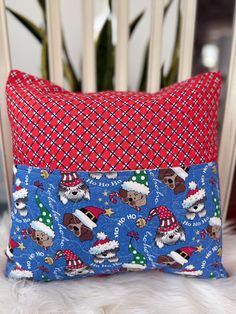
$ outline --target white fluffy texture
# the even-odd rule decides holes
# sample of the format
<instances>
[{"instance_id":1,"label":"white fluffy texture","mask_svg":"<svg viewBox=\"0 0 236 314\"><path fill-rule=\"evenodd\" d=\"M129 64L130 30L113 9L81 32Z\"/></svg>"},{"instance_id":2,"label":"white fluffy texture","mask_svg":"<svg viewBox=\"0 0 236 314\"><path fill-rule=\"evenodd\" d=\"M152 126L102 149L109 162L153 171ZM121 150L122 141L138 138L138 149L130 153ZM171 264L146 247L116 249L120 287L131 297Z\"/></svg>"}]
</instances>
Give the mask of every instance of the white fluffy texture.
<instances>
[{"instance_id":1,"label":"white fluffy texture","mask_svg":"<svg viewBox=\"0 0 236 314\"><path fill-rule=\"evenodd\" d=\"M192 181L190 182L189 183L189 187L191 190L196 189L197 185L196 182Z\"/></svg>"},{"instance_id":2,"label":"white fluffy texture","mask_svg":"<svg viewBox=\"0 0 236 314\"><path fill-rule=\"evenodd\" d=\"M221 218L217 217L211 217L209 221L209 225L212 226L221 226Z\"/></svg>"},{"instance_id":3,"label":"white fluffy texture","mask_svg":"<svg viewBox=\"0 0 236 314\"><path fill-rule=\"evenodd\" d=\"M130 191L146 195L148 195L150 192L149 188L143 184L141 184L137 182L130 181L126 181L122 183L121 187L126 191Z\"/></svg>"},{"instance_id":4,"label":"white fluffy texture","mask_svg":"<svg viewBox=\"0 0 236 314\"><path fill-rule=\"evenodd\" d=\"M185 208L186 209L191 207L192 206L198 201L202 200L205 196L205 189L199 189L198 192L197 192L190 196L185 199L182 204L183 208Z\"/></svg>"},{"instance_id":5,"label":"white fluffy texture","mask_svg":"<svg viewBox=\"0 0 236 314\"><path fill-rule=\"evenodd\" d=\"M177 274L192 276L201 276L203 272L202 270L196 270L193 265L189 265L185 267L186 268L180 271L176 271Z\"/></svg>"},{"instance_id":6,"label":"white fluffy texture","mask_svg":"<svg viewBox=\"0 0 236 314\"><path fill-rule=\"evenodd\" d=\"M118 241L114 240L110 240L110 241L103 244L99 244L95 245L89 249L89 253L93 255L101 254L102 253L106 251L109 251L115 249L119 247L119 245Z\"/></svg>"},{"instance_id":7,"label":"white fluffy texture","mask_svg":"<svg viewBox=\"0 0 236 314\"><path fill-rule=\"evenodd\" d=\"M171 168L177 175L178 176L184 180L188 177L188 174L183 168L179 167L174 167L172 168Z\"/></svg>"},{"instance_id":8,"label":"white fluffy texture","mask_svg":"<svg viewBox=\"0 0 236 314\"><path fill-rule=\"evenodd\" d=\"M176 262L182 265L183 265L189 261L183 257L178 253L175 251L171 251L168 255L173 258Z\"/></svg>"},{"instance_id":9,"label":"white fluffy texture","mask_svg":"<svg viewBox=\"0 0 236 314\"><path fill-rule=\"evenodd\" d=\"M101 232L97 233L97 238L103 240L104 240L108 237L107 236L104 232Z\"/></svg>"},{"instance_id":10,"label":"white fluffy texture","mask_svg":"<svg viewBox=\"0 0 236 314\"><path fill-rule=\"evenodd\" d=\"M6 216L0 220L0 236L1 240L0 245L0 313L7 314L15 313L30 314L44 314L48 313L69 314L158 314L168 314L172 312L184 314L207 314L211 313L218 314L226 314L235 313L236 303L236 234L229 231L224 239L224 263L230 275L228 279L212 280L205 280L197 278L185 278L181 276L164 274L156 271L142 273L126 273L109 277L91 278L74 280L63 282L39 283L20 281L18 282L5 278L4 274L6 261L3 251L6 246L9 232L8 220Z\"/></svg>"},{"instance_id":11,"label":"white fluffy texture","mask_svg":"<svg viewBox=\"0 0 236 314\"><path fill-rule=\"evenodd\" d=\"M92 229L96 227L96 223L95 223L85 214L80 210L78 208L73 214L86 226L92 230Z\"/></svg>"},{"instance_id":12,"label":"white fluffy texture","mask_svg":"<svg viewBox=\"0 0 236 314\"><path fill-rule=\"evenodd\" d=\"M28 196L28 192L27 189L23 188L20 188L22 189L16 191L13 193L13 197L14 201L18 200L19 199L23 199L27 197Z\"/></svg>"},{"instance_id":13,"label":"white fluffy texture","mask_svg":"<svg viewBox=\"0 0 236 314\"><path fill-rule=\"evenodd\" d=\"M18 177L15 182L16 186L20 186L21 182L21 181Z\"/></svg>"},{"instance_id":14,"label":"white fluffy texture","mask_svg":"<svg viewBox=\"0 0 236 314\"><path fill-rule=\"evenodd\" d=\"M36 221L32 221L30 225L34 230L43 232L49 236L53 238L55 237L55 234L53 230L42 222L38 221L34 220Z\"/></svg>"}]
</instances>

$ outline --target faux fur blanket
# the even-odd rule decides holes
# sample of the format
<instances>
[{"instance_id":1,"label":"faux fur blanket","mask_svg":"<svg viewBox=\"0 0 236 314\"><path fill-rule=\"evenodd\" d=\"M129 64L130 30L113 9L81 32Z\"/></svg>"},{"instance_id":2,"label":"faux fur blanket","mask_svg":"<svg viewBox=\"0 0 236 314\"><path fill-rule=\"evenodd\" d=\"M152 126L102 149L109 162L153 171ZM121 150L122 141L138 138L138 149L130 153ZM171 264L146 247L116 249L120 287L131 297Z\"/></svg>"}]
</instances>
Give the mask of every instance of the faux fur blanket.
<instances>
[{"instance_id":1,"label":"faux fur blanket","mask_svg":"<svg viewBox=\"0 0 236 314\"><path fill-rule=\"evenodd\" d=\"M224 229L224 243L223 262L230 276L226 279L214 280L208 280L193 278L182 278L184 277L165 274L155 271L143 273L132 273L117 275L109 277L92 278L62 282L38 283L8 280L4 275L6 260L4 252L8 239L9 229L9 219L6 214L1 220L0 227L0 314L16 313L31 314L41 313L96 314L108 313L110 314L127 313L131 314L178 313L184 314L201 313L211 314L236 313L236 235L229 226Z\"/></svg>"}]
</instances>

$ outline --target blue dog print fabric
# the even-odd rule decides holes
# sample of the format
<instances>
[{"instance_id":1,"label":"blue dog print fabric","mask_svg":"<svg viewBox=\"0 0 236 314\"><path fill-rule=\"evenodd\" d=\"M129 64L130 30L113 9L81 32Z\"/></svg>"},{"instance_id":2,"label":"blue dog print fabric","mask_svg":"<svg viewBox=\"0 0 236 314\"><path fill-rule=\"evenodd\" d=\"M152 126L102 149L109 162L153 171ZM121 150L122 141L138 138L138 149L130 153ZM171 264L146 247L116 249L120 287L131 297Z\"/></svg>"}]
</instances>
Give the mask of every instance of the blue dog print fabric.
<instances>
[{"instance_id":1,"label":"blue dog print fabric","mask_svg":"<svg viewBox=\"0 0 236 314\"><path fill-rule=\"evenodd\" d=\"M214 162L186 167L179 167L164 169L97 173L81 172L64 172L57 170L41 169L18 165L15 169L12 200L12 225L10 238L6 253L8 259L6 273L9 278L20 279L24 278L39 281L47 281L117 273L121 272L155 270L195 277L210 278L225 278L226 273L221 263L221 218L217 166Z\"/></svg>"}]
</instances>

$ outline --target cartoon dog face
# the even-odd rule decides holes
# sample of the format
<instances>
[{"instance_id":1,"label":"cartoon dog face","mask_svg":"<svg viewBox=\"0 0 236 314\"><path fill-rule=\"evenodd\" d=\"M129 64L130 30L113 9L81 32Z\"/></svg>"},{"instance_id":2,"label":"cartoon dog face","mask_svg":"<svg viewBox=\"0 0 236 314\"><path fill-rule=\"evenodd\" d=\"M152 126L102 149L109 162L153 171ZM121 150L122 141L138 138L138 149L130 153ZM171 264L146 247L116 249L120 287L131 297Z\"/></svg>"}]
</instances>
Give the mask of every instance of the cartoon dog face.
<instances>
[{"instance_id":1,"label":"cartoon dog face","mask_svg":"<svg viewBox=\"0 0 236 314\"><path fill-rule=\"evenodd\" d=\"M123 189L120 189L119 192L122 202L123 202L133 208L138 208L142 206L146 205L147 200L147 196L143 194L131 191L127 191Z\"/></svg>"},{"instance_id":2,"label":"cartoon dog face","mask_svg":"<svg viewBox=\"0 0 236 314\"><path fill-rule=\"evenodd\" d=\"M61 184L59 186L59 196L61 201L64 205L68 203L68 201L74 202L78 202L80 201L84 198L86 200L90 200L90 195L89 190L87 186L84 182L82 182L78 184L78 185L70 187L67 187Z\"/></svg>"},{"instance_id":3,"label":"cartoon dog face","mask_svg":"<svg viewBox=\"0 0 236 314\"><path fill-rule=\"evenodd\" d=\"M25 198L20 198L22 199L16 199L18 200L14 201L14 205L15 213L18 211L21 216L25 217L27 215L28 211L26 207L27 201L29 199Z\"/></svg>"},{"instance_id":4,"label":"cartoon dog face","mask_svg":"<svg viewBox=\"0 0 236 314\"><path fill-rule=\"evenodd\" d=\"M155 237L155 242L158 247L161 248L165 245L172 245L176 243L178 241L185 241L185 234L183 229L181 225L179 225L175 230L166 232L158 231Z\"/></svg>"},{"instance_id":5,"label":"cartoon dog face","mask_svg":"<svg viewBox=\"0 0 236 314\"><path fill-rule=\"evenodd\" d=\"M165 168L167 169L160 169L158 177L158 179L163 181L163 183L167 186L172 190L173 190L175 194L177 194L185 191L186 187L185 186L185 181L180 177L170 168Z\"/></svg>"},{"instance_id":6,"label":"cartoon dog face","mask_svg":"<svg viewBox=\"0 0 236 314\"><path fill-rule=\"evenodd\" d=\"M38 230L34 230L33 228L29 227L28 229L28 233L32 240L42 247L46 250L53 245L53 241L52 237L49 236L43 232Z\"/></svg>"},{"instance_id":7,"label":"cartoon dog face","mask_svg":"<svg viewBox=\"0 0 236 314\"><path fill-rule=\"evenodd\" d=\"M73 232L75 236L79 238L81 241L82 242L88 240L92 240L93 238L93 233L91 229L90 229L86 226L74 215L70 213L67 213L64 215L63 224L69 231Z\"/></svg>"},{"instance_id":8,"label":"cartoon dog face","mask_svg":"<svg viewBox=\"0 0 236 314\"><path fill-rule=\"evenodd\" d=\"M194 205L188 208L187 207L187 211L191 212L192 213L199 213L203 211L205 206L204 204L205 200L205 198L203 198L203 199L194 203Z\"/></svg>"},{"instance_id":9,"label":"cartoon dog face","mask_svg":"<svg viewBox=\"0 0 236 314\"><path fill-rule=\"evenodd\" d=\"M117 248L113 249L107 250L99 254L94 255L94 262L97 263L102 263L106 261L113 262L118 262L119 258L117 256L117 252L119 249L120 248Z\"/></svg>"},{"instance_id":10,"label":"cartoon dog face","mask_svg":"<svg viewBox=\"0 0 236 314\"><path fill-rule=\"evenodd\" d=\"M221 226L216 226L218 225L214 226L208 225L207 232L211 238L215 240L219 240L221 235Z\"/></svg>"}]
</instances>

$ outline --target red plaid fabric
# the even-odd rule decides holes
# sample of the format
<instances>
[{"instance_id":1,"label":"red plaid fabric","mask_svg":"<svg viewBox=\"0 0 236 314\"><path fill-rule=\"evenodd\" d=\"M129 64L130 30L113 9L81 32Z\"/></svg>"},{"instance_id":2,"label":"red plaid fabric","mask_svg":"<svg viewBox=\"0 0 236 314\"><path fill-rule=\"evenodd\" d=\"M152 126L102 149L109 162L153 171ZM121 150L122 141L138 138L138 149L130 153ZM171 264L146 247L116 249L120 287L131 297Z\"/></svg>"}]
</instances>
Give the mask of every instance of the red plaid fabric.
<instances>
[{"instance_id":1,"label":"red plaid fabric","mask_svg":"<svg viewBox=\"0 0 236 314\"><path fill-rule=\"evenodd\" d=\"M82 94L69 92L49 82L18 71L14 70L10 74L6 89L9 115L12 129L14 160L15 164L24 164L30 166L64 170L106 171L144 169L153 169L159 167L171 167L216 161L217 156L217 114L221 81L220 73L208 73L196 76L186 81L172 85L155 94L136 92L106 92Z\"/></svg>"}]
</instances>

